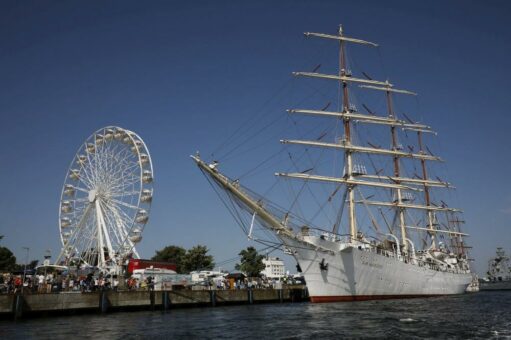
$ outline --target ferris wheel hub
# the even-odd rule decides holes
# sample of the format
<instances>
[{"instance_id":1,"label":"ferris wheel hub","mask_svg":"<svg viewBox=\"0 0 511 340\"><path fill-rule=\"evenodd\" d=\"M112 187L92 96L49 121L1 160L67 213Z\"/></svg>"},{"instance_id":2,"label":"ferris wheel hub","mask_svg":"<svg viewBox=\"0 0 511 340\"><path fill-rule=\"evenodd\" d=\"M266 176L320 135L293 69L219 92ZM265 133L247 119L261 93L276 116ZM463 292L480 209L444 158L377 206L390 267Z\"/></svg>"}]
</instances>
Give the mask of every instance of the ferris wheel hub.
<instances>
[{"instance_id":1,"label":"ferris wheel hub","mask_svg":"<svg viewBox=\"0 0 511 340\"><path fill-rule=\"evenodd\" d=\"M90 203L92 203L96 200L98 193L97 195L97 190L95 189L93 189L89 191L88 195L88 199Z\"/></svg>"}]
</instances>

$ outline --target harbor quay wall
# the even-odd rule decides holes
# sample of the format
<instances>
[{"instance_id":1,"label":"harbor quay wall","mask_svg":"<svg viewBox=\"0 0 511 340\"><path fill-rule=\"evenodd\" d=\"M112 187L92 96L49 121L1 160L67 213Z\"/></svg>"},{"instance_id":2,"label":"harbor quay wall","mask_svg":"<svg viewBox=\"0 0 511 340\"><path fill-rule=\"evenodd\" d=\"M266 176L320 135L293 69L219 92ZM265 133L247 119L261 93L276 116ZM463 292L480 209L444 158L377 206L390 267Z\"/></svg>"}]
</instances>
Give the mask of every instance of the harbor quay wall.
<instances>
[{"instance_id":1,"label":"harbor quay wall","mask_svg":"<svg viewBox=\"0 0 511 340\"><path fill-rule=\"evenodd\" d=\"M0 295L0 314L2 314L11 313L13 310L13 305L15 296L13 295Z\"/></svg>"},{"instance_id":2,"label":"harbor quay wall","mask_svg":"<svg viewBox=\"0 0 511 340\"><path fill-rule=\"evenodd\" d=\"M99 297L95 294L66 294L44 294L22 295L16 295L16 298L22 297L24 305L23 309L27 311L51 311L71 309L84 309L97 307L99 302Z\"/></svg>"},{"instance_id":3,"label":"harbor quay wall","mask_svg":"<svg viewBox=\"0 0 511 340\"><path fill-rule=\"evenodd\" d=\"M294 302L308 301L307 289L303 287L276 289L250 289L228 290L191 290L187 289L162 291L104 291L87 293L73 292L67 292L44 294L20 294L0 295L0 318L18 318L42 315L84 313L105 313L136 309L155 310L169 310L173 308L214 306L265 303Z\"/></svg>"}]
</instances>

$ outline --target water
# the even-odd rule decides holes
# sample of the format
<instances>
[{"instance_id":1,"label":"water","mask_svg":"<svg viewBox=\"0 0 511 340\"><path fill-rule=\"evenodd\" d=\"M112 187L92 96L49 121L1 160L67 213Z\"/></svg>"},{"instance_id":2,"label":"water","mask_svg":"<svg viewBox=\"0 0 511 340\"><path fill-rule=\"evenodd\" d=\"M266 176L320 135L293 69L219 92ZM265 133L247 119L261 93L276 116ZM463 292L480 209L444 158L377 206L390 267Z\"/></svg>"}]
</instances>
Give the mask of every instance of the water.
<instances>
[{"instance_id":1,"label":"water","mask_svg":"<svg viewBox=\"0 0 511 340\"><path fill-rule=\"evenodd\" d=\"M27 319L16 322L0 321L0 339L66 338L71 339L81 338L136 339L162 338L185 339L195 338L210 339L252 338L293 339L336 339L348 337L353 338L458 338L511 339L511 291L500 291L456 296L420 299L352 302L320 304L296 303L232 306L226 307L175 309L168 312L154 311L123 312L104 315L95 314Z\"/></svg>"}]
</instances>

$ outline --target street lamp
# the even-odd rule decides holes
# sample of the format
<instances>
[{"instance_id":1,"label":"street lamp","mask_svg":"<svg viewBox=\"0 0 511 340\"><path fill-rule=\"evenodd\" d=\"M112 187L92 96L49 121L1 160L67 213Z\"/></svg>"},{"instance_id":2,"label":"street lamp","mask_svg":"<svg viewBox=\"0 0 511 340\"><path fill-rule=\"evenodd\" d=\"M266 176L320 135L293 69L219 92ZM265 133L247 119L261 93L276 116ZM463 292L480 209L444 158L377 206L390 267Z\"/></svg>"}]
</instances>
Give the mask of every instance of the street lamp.
<instances>
[{"instance_id":1,"label":"street lamp","mask_svg":"<svg viewBox=\"0 0 511 340\"><path fill-rule=\"evenodd\" d=\"M21 292L23 293L24 286L26 278L26 274L27 264L29 260L29 252L30 248L28 247L21 247L27 252L26 257L26 259L24 267L23 281L22 283Z\"/></svg>"}]
</instances>

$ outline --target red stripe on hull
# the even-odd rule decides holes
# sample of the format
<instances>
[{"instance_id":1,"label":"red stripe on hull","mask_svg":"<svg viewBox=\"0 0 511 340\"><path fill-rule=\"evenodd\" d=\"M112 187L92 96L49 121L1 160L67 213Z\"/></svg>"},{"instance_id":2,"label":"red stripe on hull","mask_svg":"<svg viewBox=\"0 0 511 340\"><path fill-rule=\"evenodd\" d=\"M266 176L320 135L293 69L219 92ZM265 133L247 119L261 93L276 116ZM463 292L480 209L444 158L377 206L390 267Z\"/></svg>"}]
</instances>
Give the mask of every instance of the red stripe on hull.
<instances>
[{"instance_id":1,"label":"red stripe on hull","mask_svg":"<svg viewBox=\"0 0 511 340\"><path fill-rule=\"evenodd\" d=\"M416 298L426 298L428 297L443 296L439 294L433 295L365 295L343 296L311 296L309 300L313 303L341 302L352 301L359 301L376 300L393 299Z\"/></svg>"}]
</instances>

